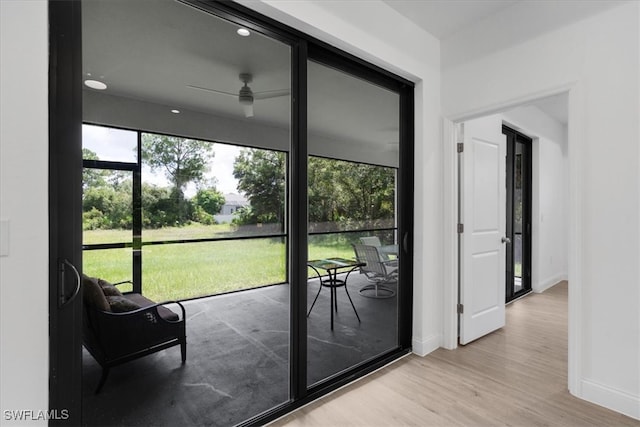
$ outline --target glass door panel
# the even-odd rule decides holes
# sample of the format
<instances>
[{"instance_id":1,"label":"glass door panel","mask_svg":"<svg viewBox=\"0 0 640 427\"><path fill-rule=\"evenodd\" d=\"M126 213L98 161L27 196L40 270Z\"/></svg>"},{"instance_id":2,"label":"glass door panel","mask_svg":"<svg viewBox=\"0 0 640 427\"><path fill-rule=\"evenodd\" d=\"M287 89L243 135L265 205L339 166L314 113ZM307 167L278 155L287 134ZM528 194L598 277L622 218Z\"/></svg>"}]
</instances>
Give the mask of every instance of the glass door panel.
<instances>
[{"instance_id":1,"label":"glass door panel","mask_svg":"<svg viewBox=\"0 0 640 427\"><path fill-rule=\"evenodd\" d=\"M531 143L531 139L503 125L503 132L507 137L507 216L506 233L509 240L506 246L506 303L523 295L531 290Z\"/></svg>"},{"instance_id":2,"label":"glass door panel","mask_svg":"<svg viewBox=\"0 0 640 427\"><path fill-rule=\"evenodd\" d=\"M129 175L125 221L110 223L104 234L128 236L126 248L108 246L84 256L88 267L110 258L94 274L110 281L133 280L135 286L126 288L154 302L177 301L185 308L187 346L185 364L178 345L113 368L100 394L93 394L102 371L90 354L84 354L84 422L89 425L235 425L289 401L290 293L289 279L288 166L291 141L291 46L264 34L261 28L252 24L247 28L204 11L174 0L139 1L93 0L82 4L83 46L83 118L89 135L101 135L108 142L87 146L108 170L88 169L88 182L114 182L123 167ZM87 227L102 222L97 212L87 209ZM182 316L177 303L165 306ZM85 166L97 166L96 160L85 159ZM120 183L109 190L124 192ZM106 237L94 232L92 241Z\"/></svg>"},{"instance_id":3,"label":"glass door panel","mask_svg":"<svg viewBox=\"0 0 640 427\"><path fill-rule=\"evenodd\" d=\"M399 162L399 94L352 75L310 60L308 65L308 250L307 385L312 386L398 347L398 293L400 284L397 230L397 181Z\"/></svg>"},{"instance_id":4,"label":"glass door panel","mask_svg":"<svg viewBox=\"0 0 640 427\"><path fill-rule=\"evenodd\" d=\"M514 171L514 191L513 195L514 203L513 207L514 211L513 215L514 219L514 238L513 242L514 260L514 264L513 268L514 274L514 281L513 290L515 294L523 289L523 258L524 254L523 235L523 225L524 193L523 155L522 144L516 142L516 147Z\"/></svg>"}]
</instances>

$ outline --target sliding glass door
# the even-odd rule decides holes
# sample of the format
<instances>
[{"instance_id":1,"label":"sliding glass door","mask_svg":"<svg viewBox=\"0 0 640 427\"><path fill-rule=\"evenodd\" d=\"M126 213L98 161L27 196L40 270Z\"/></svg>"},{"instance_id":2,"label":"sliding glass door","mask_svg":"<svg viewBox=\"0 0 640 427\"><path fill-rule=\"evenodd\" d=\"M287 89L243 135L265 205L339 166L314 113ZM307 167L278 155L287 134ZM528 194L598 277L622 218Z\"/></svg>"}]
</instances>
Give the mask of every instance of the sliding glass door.
<instances>
[{"instance_id":1,"label":"sliding glass door","mask_svg":"<svg viewBox=\"0 0 640 427\"><path fill-rule=\"evenodd\" d=\"M59 26L82 26L82 61L53 70L82 89L82 98L60 104L82 113L70 116L52 106L52 118L61 117L56 127L77 130L72 150L81 164L60 161L62 175L82 176L82 187L73 191L79 203L74 215L82 220L82 239L74 244L85 276L100 279L100 304L85 290L78 303L86 349L81 351L79 330L69 336L74 342L60 351L79 358L73 364L82 378L82 425L233 425L241 423L265 423L411 351L413 183L413 85L407 81L231 2L172 0L142 1L96 0L82 2L81 15L60 19ZM146 315L146 308L158 304L169 318L186 322L186 363L181 363L181 346L147 347L105 362L103 355L113 350L99 340L102 333L130 343L141 337L130 324L162 324L168 318ZM138 308L123 307L122 297L144 302ZM114 320L114 329L98 326L95 317ZM62 395L70 391L53 381L52 395ZM123 295L107 295L113 291L104 281L114 283ZM65 334L52 323L52 334ZM53 207L52 215L68 210Z\"/></svg>"},{"instance_id":2,"label":"sliding glass door","mask_svg":"<svg viewBox=\"0 0 640 427\"><path fill-rule=\"evenodd\" d=\"M400 94L362 76L336 68L341 64L311 60L307 62L308 92L308 230L307 384L311 387L318 384L399 347L398 322L399 295L403 292L403 278L399 268L403 261L398 244L398 185L400 129Z\"/></svg>"},{"instance_id":3,"label":"sliding glass door","mask_svg":"<svg viewBox=\"0 0 640 427\"><path fill-rule=\"evenodd\" d=\"M114 283L129 281L118 287L125 297L138 294L152 302L179 301L185 309L187 344L186 363L182 366L179 346L166 349L113 368L99 395L93 393L105 367L95 353L84 353L84 419L88 425L234 425L290 401L290 364L289 183L288 170L291 142L291 48L288 42L265 35L262 27L241 25L183 3L169 0L138 2L97 0L83 3L83 130L84 191L83 196L84 274ZM109 315L136 321L134 311ZM85 324L98 339L104 331L89 323ZM123 339L131 333L122 322L121 334ZM176 305L165 306L181 315Z\"/></svg>"}]
</instances>

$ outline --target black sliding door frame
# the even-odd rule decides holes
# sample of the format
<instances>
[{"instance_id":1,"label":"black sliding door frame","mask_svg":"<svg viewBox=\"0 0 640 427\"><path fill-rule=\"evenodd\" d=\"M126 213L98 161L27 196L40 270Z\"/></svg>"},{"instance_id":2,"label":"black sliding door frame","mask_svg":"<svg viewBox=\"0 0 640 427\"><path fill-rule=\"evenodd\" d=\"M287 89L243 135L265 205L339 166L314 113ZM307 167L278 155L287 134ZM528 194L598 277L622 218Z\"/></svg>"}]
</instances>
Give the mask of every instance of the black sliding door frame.
<instances>
[{"instance_id":1,"label":"black sliding door frame","mask_svg":"<svg viewBox=\"0 0 640 427\"><path fill-rule=\"evenodd\" d=\"M49 393L50 425L77 426L81 421L81 379L82 301L79 282L82 265L82 152L81 136L82 106L81 18L80 2L70 1L51 1L49 5L49 236Z\"/></svg>"},{"instance_id":2,"label":"black sliding door frame","mask_svg":"<svg viewBox=\"0 0 640 427\"><path fill-rule=\"evenodd\" d=\"M180 0L181 2L258 32L289 45L291 50L291 141L288 165L288 211L289 221L287 247L290 287L290 401L245 422L244 425L262 425L377 369L411 351L413 243L414 143L414 87L413 83L365 61L233 2L194 0ZM364 363L312 388L307 388L307 266L308 223L307 216L307 59L321 62L398 93L400 97L400 153L397 183L398 195L398 236L401 255L400 274L404 277L402 290L398 294L398 346L374 359ZM74 262L80 264L82 259L81 206L81 186L82 164L80 131L82 122L82 67L80 43L81 27L80 2L49 0L50 9L75 9L50 16L51 36L56 29L71 30L68 37L78 45L58 47L63 52L71 52L75 55L64 63L57 61L51 65L50 82L72 81L75 86L71 97L52 91L51 119L56 129L75 129L72 149L77 160L71 168L56 171L62 175L71 174L79 181L74 197L78 199L77 215L72 224L77 237L73 240L75 257ZM56 375L54 361L73 356L69 361L78 377L81 370L80 346L81 330L78 321L73 330L75 343L71 346L59 346L56 337L69 332L52 317L51 326L51 378ZM52 381L50 389L51 409L60 407L53 397L67 395L80 396L78 381ZM60 214L64 212L59 203L51 207L50 217L61 223ZM50 147L54 149L61 143L58 136L54 144L52 129ZM50 192L55 196L60 196L61 188L52 186ZM52 290L56 285L53 266L50 281ZM73 424L79 424L80 416L78 412ZM58 238L52 234L50 240L52 245ZM81 412L81 401L75 406ZM61 115L67 110L75 114ZM51 158L52 166L58 160ZM55 102L58 96L63 102ZM56 300L52 291L51 300Z\"/></svg>"},{"instance_id":3,"label":"black sliding door frame","mask_svg":"<svg viewBox=\"0 0 640 427\"><path fill-rule=\"evenodd\" d=\"M532 288L531 283L532 259L532 171L532 139L525 135L503 124L502 132L507 137L507 174L506 236L510 239L506 246L506 302L512 301L530 292ZM522 204L521 220L522 224L520 231L516 230L516 221L515 217L516 205L515 195L516 189L516 175L517 147L521 148L522 155L520 167L521 168ZM517 238L521 243L521 289L515 290L515 266L517 246Z\"/></svg>"}]
</instances>

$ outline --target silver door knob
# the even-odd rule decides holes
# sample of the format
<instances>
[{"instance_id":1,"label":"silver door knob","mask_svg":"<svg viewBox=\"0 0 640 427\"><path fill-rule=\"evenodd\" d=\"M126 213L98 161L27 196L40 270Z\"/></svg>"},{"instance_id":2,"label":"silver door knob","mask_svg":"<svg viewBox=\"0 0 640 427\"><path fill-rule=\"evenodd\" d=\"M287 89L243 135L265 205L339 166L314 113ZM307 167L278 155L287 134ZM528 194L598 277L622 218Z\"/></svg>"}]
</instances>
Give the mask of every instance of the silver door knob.
<instances>
[{"instance_id":1,"label":"silver door knob","mask_svg":"<svg viewBox=\"0 0 640 427\"><path fill-rule=\"evenodd\" d=\"M511 243L511 240L507 237L503 237L502 236L501 241L503 244L506 243Z\"/></svg>"}]
</instances>

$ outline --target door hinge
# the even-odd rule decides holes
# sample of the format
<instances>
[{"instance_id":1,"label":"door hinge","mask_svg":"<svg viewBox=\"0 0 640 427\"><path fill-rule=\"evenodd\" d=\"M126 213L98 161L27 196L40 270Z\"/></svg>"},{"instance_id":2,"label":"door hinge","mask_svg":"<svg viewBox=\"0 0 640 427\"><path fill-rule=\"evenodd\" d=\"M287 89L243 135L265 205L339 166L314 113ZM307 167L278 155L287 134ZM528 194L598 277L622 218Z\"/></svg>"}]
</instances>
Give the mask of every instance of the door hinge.
<instances>
[{"instance_id":1,"label":"door hinge","mask_svg":"<svg viewBox=\"0 0 640 427\"><path fill-rule=\"evenodd\" d=\"M457 230L458 234L462 234L464 231L464 224L460 223L458 223L457 226Z\"/></svg>"},{"instance_id":2,"label":"door hinge","mask_svg":"<svg viewBox=\"0 0 640 427\"><path fill-rule=\"evenodd\" d=\"M459 314L463 314L464 312L464 305L459 303L458 305L457 303L457 313Z\"/></svg>"},{"instance_id":3,"label":"door hinge","mask_svg":"<svg viewBox=\"0 0 640 427\"><path fill-rule=\"evenodd\" d=\"M457 153L463 153L464 149L464 143L457 143Z\"/></svg>"}]
</instances>

